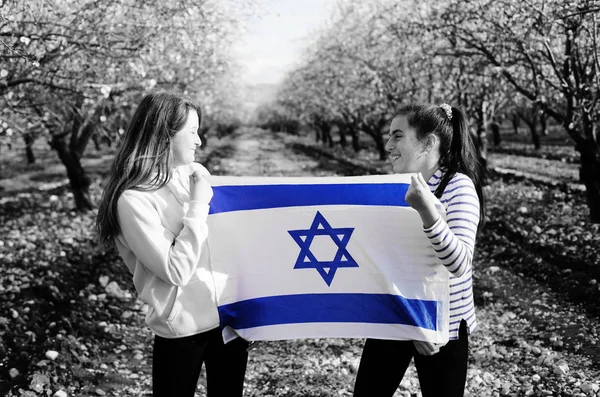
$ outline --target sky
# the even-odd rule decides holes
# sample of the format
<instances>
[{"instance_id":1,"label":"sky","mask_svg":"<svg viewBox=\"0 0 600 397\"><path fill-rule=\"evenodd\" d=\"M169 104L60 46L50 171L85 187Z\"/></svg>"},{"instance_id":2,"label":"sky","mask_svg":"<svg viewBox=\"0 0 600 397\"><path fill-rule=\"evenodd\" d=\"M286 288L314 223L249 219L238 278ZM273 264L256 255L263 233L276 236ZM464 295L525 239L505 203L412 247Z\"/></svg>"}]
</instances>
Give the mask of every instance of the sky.
<instances>
[{"instance_id":1,"label":"sky","mask_svg":"<svg viewBox=\"0 0 600 397\"><path fill-rule=\"evenodd\" d=\"M269 84L278 84L283 78L286 71L290 70L299 59L303 48L308 44L307 36L328 20L336 0L267 0L264 4L260 17L254 17L248 21L244 38L240 43L236 51L239 61L243 68L243 79L248 85Z\"/></svg>"}]
</instances>

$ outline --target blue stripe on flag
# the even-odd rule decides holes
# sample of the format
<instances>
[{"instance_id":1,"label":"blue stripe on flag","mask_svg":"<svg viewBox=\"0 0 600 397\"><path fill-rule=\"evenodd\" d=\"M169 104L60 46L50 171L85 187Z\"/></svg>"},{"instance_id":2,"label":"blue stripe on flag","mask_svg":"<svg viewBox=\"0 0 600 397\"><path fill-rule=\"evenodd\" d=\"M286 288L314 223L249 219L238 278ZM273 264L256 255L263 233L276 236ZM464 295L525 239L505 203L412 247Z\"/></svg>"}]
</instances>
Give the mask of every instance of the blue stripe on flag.
<instances>
[{"instance_id":1,"label":"blue stripe on flag","mask_svg":"<svg viewBox=\"0 0 600 397\"><path fill-rule=\"evenodd\" d=\"M365 323L410 325L431 330L436 330L438 301L431 301L415 299L408 299L397 295L387 294L333 293L322 294L316 293L264 297L246 300L219 306L221 328L228 326L238 330L256 327L283 324L306 323Z\"/></svg>"},{"instance_id":2,"label":"blue stripe on flag","mask_svg":"<svg viewBox=\"0 0 600 397\"><path fill-rule=\"evenodd\" d=\"M245 210L320 205L337 205L408 206L404 199L410 184L396 183L377 183L367 184L357 183L355 184L308 184L262 185L245 185L217 186L213 187L214 194L210 204L209 214Z\"/></svg>"}]
</instances>

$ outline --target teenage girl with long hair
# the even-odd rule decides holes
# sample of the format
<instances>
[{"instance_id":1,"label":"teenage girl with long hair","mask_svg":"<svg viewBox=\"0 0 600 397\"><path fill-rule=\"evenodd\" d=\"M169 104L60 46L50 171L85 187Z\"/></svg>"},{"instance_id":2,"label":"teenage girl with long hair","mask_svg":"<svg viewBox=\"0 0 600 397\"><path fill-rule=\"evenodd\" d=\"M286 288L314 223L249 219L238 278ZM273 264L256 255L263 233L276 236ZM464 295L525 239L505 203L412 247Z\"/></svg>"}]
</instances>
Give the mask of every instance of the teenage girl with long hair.
<instances>
[{"instance_id":1,"label":"teenage girl with long hair","mask_svg":"<svg viewBox=\"0 0 600 397\"><path fill-rule=\"evenodd\" d=\"M209 231L206 222L213 190L203 176L210 175L205 168L194 160L196 149L202 144L198 134L202 119L201 107L184 96L165 92L156 92L145 96L135 112L116 156L99 207L97 222L100 243L107 247L115 247L132 275L135 288L140 298L150 306L145 321L154 334L152 378L154 397L194 396L202 365L206 363L207 391L209 397L226 396L242 396L243 385L247 362L247 342L240 338L224 345L219 325L219 319L206 239Z\"/></svg>"}]
</instances>

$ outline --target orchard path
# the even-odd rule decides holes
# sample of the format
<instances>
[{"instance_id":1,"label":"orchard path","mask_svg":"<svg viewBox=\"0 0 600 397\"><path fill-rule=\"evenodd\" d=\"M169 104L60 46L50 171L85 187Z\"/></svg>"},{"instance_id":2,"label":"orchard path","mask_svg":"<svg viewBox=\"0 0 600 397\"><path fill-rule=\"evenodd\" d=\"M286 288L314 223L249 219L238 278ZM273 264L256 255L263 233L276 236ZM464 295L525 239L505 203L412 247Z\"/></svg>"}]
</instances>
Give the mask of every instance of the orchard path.
<instances>
[{"instance_id":1,"label":"orchard path","mask_svg":"<svg viewBox=\"0 0 600 397\"><path fill-rule=\"evenodd\" d=\"M494 257L499 254L494 247L483 247L476 256L474 280L479 328L470 338L471 360L469 366L466 396L600 396L600 375L598 363L600 358L598 319L589 317L584 308L571 305L555 292L495 265ZM353 383L360 356L362 340L320 339L260 343L250 354L246 383L246 396L351 396ZM336 175L330 160L316 159L299 151L294 144L295 138L258 129L243 128L222 139L211 138L208 146L197 158L215 175L263 176L321 176ZM144 304L132 298L120 307L129 324L100 324L101 327L117 327L123 337L121 347L103 353L101 364L78 395L150 396L151 335L143 323ZM415 369L412 364L395 396L411 397L420 396ZM205 381L202 373L196 395L205 397Z\"/></svg>"}]
</instances>

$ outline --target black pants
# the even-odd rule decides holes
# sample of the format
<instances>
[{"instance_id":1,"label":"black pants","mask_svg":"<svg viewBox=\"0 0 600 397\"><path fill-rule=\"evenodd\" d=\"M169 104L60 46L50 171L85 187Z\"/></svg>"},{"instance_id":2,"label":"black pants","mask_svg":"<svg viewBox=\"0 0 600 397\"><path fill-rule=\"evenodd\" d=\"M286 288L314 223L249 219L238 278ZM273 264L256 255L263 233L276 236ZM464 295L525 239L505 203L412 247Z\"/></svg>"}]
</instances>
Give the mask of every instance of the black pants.
<instances>
[{"instance_id":1,"label":"black pants","mask_svg":"<svg viewBox=\"0 0 600 397\"><path fill-rule=\"evenodd\" d=\"M402 341L367 339L364 346L354 388L354 397L374 397L393 396L399 385L413 357L414 357L420 385L423 397L463 397L466 380L468 355L468 336L466 323L463 319L460 325L459 334L459 339L450 341L436 354L432 356L422 356L415 349L412 341Z\"/></svg>"},{"instance_id":2,"label":"black pants","mask_svg":"<svg viewBox=\"0 0 600 397\"><path fill-rule=\"evenodd\" d=\"M152 372L154 397L194 397L198 379L203 363L206 363L207 397L241 397L243 393L243 388L248 356L246 349L249 344L240 337L224 345L220 329L217 328L203 333L183 338L167 339L155 335L153 354L153 365Z\"/></svg>"}]
</instances>

